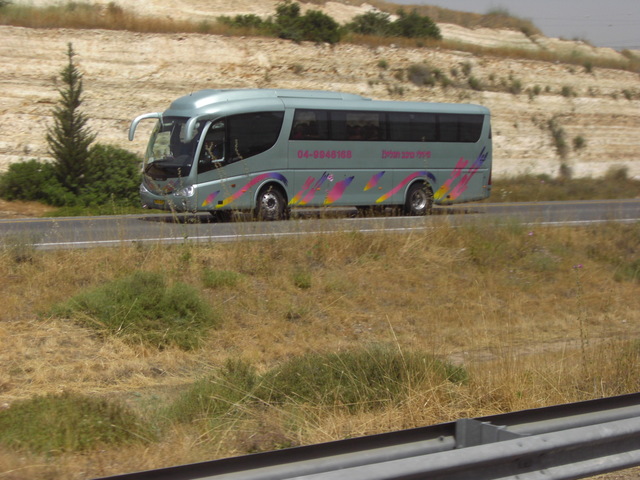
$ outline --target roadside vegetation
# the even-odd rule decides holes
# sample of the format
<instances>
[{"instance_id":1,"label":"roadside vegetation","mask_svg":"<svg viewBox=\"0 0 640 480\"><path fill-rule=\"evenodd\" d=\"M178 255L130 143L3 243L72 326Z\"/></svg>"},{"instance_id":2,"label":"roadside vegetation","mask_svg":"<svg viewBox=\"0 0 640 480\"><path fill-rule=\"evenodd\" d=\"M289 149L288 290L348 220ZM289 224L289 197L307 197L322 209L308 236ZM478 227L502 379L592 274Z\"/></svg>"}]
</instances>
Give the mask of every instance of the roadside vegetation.
<instances>
[{"instance_id":1,"label":"roadside vegetation","mask_svg":"<svg viewBox=\"0 0 640 480\"><path fill-rule=\"evenodd\" d=\"M563 163L557 176L542 174L537 175L527 174L517 176L498 178L493 181L491 197L484 202L528 202L551 201L626 199L638 198L640 190L640 181L629 177L627 169L623 167L614 167L607 171L603 177L593 178L572 178L570 168L567 164Z\"/></svg>"},{"instance_id":2,"label":"roadside vegetation","mask_svg":"<svg viewBox=\"0 0 640 480\"><path fill-rule=\"evenodd\" d=\"M96 136L87 126L87 118L81 110L83 99L83 88L82 73L75 67L73 46L69 42L67 53L68 63L60 72L61 87L58 91L60 95L59 101L52 111L53 124L46 133L46 141L53 161L33 159L12 163L6 172L0 175L0 198L11 201L39 202L60 208L59 212L69 214L121 212L139 208L138 187L140 183L140 159L134 154L116 146L94 143Z\"/></svg>"},{"instance_id":3,"label":"roadside vegetation","mask_svg":"<svg viewBox=\"0 0 640 480\"><path fill-rule=\"evenodd\" d=\"M640 225L614 223L580 228L548 228L484 222L459 228L443 225L410 234L321 233L314 236L214 244L144 245L78 251L39 251L30 246L35 239L12 238L0 245L0 287L4 304L0 316L0 458L1 472L16 480L29 478L70 479L90 478L402 429L486 415L633 392L639 390L640 259L637 247Z\"/></svg>"}]
</instances>

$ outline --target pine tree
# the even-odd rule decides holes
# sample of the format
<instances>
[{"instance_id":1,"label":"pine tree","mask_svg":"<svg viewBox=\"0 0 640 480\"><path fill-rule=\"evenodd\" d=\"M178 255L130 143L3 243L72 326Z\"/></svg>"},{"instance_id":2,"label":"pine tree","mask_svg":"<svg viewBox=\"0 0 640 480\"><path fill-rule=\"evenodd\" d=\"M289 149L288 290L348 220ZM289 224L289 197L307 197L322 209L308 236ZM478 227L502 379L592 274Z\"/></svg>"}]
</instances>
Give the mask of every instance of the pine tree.
<instances>
[{"instance_id":1,"label":"pine tree","mask_svg":"<svg viewBox=\"0 0 640 480\"><path fill-rule=\"evenodd\" d=\"M53 157L56 175L63 186L76 196L86 183L89 164L89 148L96 135L86 126L87 118L78 110L82 103L82 94L83 88L82 75L73 63L74 51L71 43L68 43L68 64L61 72L63 87L58 90L61 98L57 106L53 109L54 125L48 130L46 138L50 153Z\"/></svg>"}]
</instances>

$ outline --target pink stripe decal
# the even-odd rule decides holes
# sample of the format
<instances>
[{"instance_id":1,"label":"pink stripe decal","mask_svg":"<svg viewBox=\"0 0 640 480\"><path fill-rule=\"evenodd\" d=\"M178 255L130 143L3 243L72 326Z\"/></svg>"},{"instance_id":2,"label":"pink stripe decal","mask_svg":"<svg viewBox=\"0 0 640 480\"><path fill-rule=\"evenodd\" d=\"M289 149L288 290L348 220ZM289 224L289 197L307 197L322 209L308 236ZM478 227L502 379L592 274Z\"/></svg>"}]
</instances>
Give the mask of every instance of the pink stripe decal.
<instances>
[{"instance_id":1,"label":"pink stripe decal","mask_svg":"<svg viewBox=\"0 0 640 480\"><path fill-rule=\"evenodd\" d=\"M336 184L327 195L324 201L324 205L329 205L340 199L344 193L346 189L350 184L354 178L354 175L341 181L336 183Z\"/></svg>"},{"instance_id":2,"label":"pink stripe decal","mask_svg":"<svg viewBox=\"0 0 640 480\"><path fill-rule=\"evenodd\" d=\"M315 180L314 177L308 177L303 186L301 190L293 197L289 203L289 205L294 205L299 202L303 195L307 192L311 185L314 180Z\"/></svg>"},{"instance_id":3,"label":"pink stripe decal","mask_svg":"<svg viewBox=\"0 0 640 480\"><path fill-rule=\"evenodd\" d=\"M458 162L450 178L436 191L434 195L434 199L439 199L445 196L450 189L452 184L454 180L460 176L464 168L469 162L462 157L461 157Z\"/></svg>"},{"instance_id":4,"label":"pink stripe decal","mask_svg":"<svg viewBox=\"0 0 640 480\"><path fill-rule=\"evenodd\" d=\"M219 190L208 195L201 205L203 207L205 207L212 203L216 197L220 192Z\"/></svg>"},{"instance_id":5,"label":"pink stripe decal","mask_svg":"<svg viewBox=\"0 0 640 480\"><path fill-rule=\"evenodd\" d=\"M488 156L488 152L486 152L484 146L476 160L471 166L467 172L461 177L458 183L451 191L449 198L453 200L459 197L467 188L468 184L471 179L477 172L480 167L484 162ZM452 179L460 175L458 172L457 176L455 171L452 175Z\"/></svg>"},{"instance_id":6,"label":"pink stripe decal","mask_svg":"<svg viewBox=\"0 0 640 480\"><path fill-rule=\"evenodd\" d=\"M316 191L319 191L321 187L328 178L330 176L326 171L315 183L299 204L300 205L305 205L311 201L314 198Z\"/></svg>"},{"instance_id":7,"label":"pink stripe decal","mask_svg":"<svg viewBox=\"0 0 640 480\"><path fill-rule=\"evenodd\" d=\"M385 173L385 171L382 171L372 176L371 178L364 188L364 191L367 191L372 188L376 186L381 178Z\"/></svg>"}]
</instances>

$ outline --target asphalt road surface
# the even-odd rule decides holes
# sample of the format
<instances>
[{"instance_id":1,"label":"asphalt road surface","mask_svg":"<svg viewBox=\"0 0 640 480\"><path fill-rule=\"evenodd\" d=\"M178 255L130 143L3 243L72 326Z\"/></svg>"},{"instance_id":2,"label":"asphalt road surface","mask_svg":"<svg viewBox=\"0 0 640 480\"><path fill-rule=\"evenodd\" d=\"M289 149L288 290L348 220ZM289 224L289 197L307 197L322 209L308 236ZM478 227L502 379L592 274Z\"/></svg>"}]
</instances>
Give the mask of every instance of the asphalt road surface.
<instances>
[{"instance_id":1,"label":"asphalt road surface","mask_svg":"<svg viewBox=\"0 0 640 480\"><path fill-rule=\"evenodd\" d=\"M355 209L303 210L293 211L291 220L275 222L255 222L245 215L236 215L232 221L218 222L209 214L186 214L154 213L138 215L46 218L0 219L0 244L22 243L34 245L40 249L83 248L151 243L216 242L298 235L351 231L372 232L380 231L395 232L412 231L432 228L442 222L457 226L476 222L481 224L511 222L542 225L585 225L604 222L640 222L640 199L628 200L504 203L474 203L445 207L434 207L433 215L424 217L383 216L367 217L358 216Z\"/></svg>"}]
</instances>

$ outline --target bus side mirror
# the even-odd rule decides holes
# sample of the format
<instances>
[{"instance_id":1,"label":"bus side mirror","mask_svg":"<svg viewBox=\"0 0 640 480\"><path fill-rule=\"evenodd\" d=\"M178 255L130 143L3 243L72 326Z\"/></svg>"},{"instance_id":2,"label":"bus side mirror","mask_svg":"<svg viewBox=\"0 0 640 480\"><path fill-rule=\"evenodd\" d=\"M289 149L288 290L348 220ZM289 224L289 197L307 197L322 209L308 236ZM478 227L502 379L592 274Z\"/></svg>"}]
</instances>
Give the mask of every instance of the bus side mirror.
<instances>
[{"instance_id":1,"label":"bus side mirror","mask_svg":"<svg viewBox=\"0 0 640 480\"><path fill-rule=\"evenodd\" d=\"M128 137L129 141L133 141L136 129L139 122L145 119L153 118L154 119L160 119L163 115L160 113L148 113L139 116L134 119L131 124L129 130Z\"/></svg>"}]
</instances>

